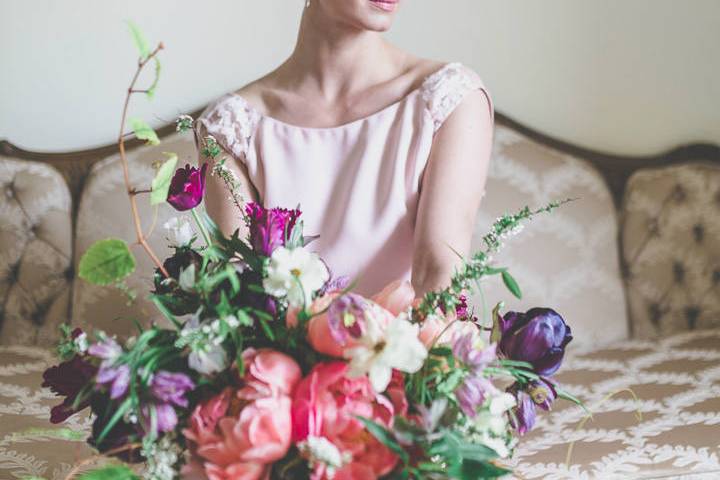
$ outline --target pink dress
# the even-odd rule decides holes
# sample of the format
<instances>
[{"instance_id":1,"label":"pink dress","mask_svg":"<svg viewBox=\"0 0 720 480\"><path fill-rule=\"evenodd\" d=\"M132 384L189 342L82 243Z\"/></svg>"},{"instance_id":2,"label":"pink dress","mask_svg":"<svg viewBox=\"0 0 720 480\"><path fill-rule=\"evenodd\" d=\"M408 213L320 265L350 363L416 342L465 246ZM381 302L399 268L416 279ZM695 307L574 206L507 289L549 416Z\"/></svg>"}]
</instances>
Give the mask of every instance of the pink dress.
<instances>
[{"instance_id":1,"label":"pink dress","mask_svg":"<svg viewBox=\"0 0 720 480\"><path fill-rule=\"evenodd\" d=\"M429 157L434 135L468 92L481 88L489 97L478 74L458 63L450 63L426 78L421 86L398 101L373 114L337 127L309 128L289 124L262 114L236 93L227 94L209 106L199 119L208 131L238 162L243 162L264 206L292 208L301 205L306 235L321 235L310 245L327 262L334 276L346 275L357 281L356 292L363 294L374 294L393 280L410 278L413 256L413 236L422 176Z\"/></svg>"}]
</instances>

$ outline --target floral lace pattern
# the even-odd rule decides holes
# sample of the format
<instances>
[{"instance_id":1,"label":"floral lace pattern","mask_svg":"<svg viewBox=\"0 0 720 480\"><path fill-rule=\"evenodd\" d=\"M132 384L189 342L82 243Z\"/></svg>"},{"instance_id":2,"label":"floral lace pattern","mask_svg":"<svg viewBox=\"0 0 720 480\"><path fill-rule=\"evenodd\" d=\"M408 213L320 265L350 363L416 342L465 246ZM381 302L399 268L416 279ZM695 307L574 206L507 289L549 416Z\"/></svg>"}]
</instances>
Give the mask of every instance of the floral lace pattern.
<instances>
[{"instance_id":1,"label":"floral lace pattern","mask_svg":"<svg viewBox=\"0 0 720 480\"><path fill-rule=\"evenodd\" d=\"M206 109L198 120L208 134L213 136L223 148L233 155L237 159L245 161L252 151L250 147L254 133L261 116L244 98L235 94L227 94Z\"/></svg>"},{"instance_id":2,"label":"floral lace pattern","mask_svg":"<svg viewBox=\"0 0 720 480\"><path fill-rule=\"evenodd\" d=\"M468 93L475 90L483 90L489 99L491 99L480 77L474 72L460 63L455 62L448 64L425 79L421 88L423 98L427 105L427 109L433 121L435 132L439 129L450 115L460 104Z\"/></svg>"},{"instance_id":3,"label":"floral lace pattern","mask_svg":"<svg viewBox=\"0 0 720 480\"><path fill-rule=\"evenodd\" d=\"M720 429L720 330L706 330L678 335L658 341L625 341L606 348L571 351L557 379L564 388L584 400L594 417L581 424L587 415L582 409L566 402L555 402L555 411L539 418L536 429L522 441L514 461L515 468L522 478L555 480L681 478L705 479L720 478L720 448L717 434ZM574 442L569 463L566 463L570 442ZM636 401L628 390L638 396Z\"/></svg>"}]
</instances>

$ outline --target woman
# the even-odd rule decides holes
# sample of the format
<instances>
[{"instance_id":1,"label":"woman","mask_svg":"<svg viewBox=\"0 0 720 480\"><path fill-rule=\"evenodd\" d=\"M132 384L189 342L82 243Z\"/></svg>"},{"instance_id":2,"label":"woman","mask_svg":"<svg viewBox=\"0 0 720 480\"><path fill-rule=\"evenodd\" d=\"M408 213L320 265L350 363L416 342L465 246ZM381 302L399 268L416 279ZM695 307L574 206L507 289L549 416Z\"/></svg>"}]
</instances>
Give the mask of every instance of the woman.
<instances>
[{"instance_id":1,"label":"woman","mask_svg":"<svg viewBox=\"0 0 720 480\"><path fill-rule=\"evenodd\" d=\"M390 28L401 0L307 0L296 45L290 57L274 71L211 104L199 120L201 134L213 135L224 149L242 184L245 198L258 201L269 207L302 207L306 235L321 235L312 245L337 276L345 275L357 280L357 292L371 295L395 279L411 279L417 295L446 286L459 260L457 253L468 253L476 213L483 193L492 142L493 111L490 98L477 74L457 63L444 64L415 57L389 44L380 34ZM243 226L219 179L211 178L208 185L207 209L226 233Z\"/></svg>"}]
</instances>

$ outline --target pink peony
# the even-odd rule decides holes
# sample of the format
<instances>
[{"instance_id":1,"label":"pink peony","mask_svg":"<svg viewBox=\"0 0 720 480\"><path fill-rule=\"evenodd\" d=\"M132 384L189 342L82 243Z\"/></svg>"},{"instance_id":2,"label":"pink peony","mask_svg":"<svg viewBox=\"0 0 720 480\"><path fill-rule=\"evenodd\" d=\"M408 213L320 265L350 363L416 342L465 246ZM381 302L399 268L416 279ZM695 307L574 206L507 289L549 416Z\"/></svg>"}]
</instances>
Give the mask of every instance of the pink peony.
<instances>
[{"instance_id":1,"label":"pink peony","mask_svg":"<svg viewBox=\"0 0 720 480\"><path fill-rule=\"evenodd\" d=\"M285 354L268 349L247 349L242 353L246 369L241 390L226 389L218 395L197 406L189 420L189 428L183 430L194 458L187 470L188 476L192 470L195 477L201 469L209 480L259 480L269 478L270 465L284 457L289 449L292 431L291 396L301 378L301 370L295 361Z\"/></svg>"},{"instance_id":2,"label":"pink peony","mask_svg":"<svg viewBox=\"0 0 720 480\"><path fill-rule=\"evenodd\" d=\"M395 375L386 396L375 393L367 377L351 378L346 377L348 366L343 361L317 364L307 377L301 381L296 390L292 409L293 415L293 441L302 442L310 436L323 437L332 443L344 454L349 454L351 460L335 472L335 479L357 480L364 479L373 480L391 472L397 461L397 456L367 432L357 416L369 418L389 428L395 415L406 415L407 403L402 385L402 378L400 374ZM313 475L313 479L327 479L320 465Z\"/></svg>"},{"instance_id":3,"label":"pink peony","mask_svg":"<svg viewBox=\"0 0 720 480\"><path fill-rule=\"evenodd\" d=\"M190 444L191 451L196 459L200 462L209 480L259 480L267 477L269 473L269 465L285 456L290 446L292 429L291 414L291 399L287 396L261 398L242 406L242 402L230 388L197 407L189 419L189 427L183 431Z\"/></svg>"},{"instance_id":4,"label":"pink peony","mask_svg":"<svg viewBox=\"0 0 720 480\"><path fill-rule=\"evenodd\" d=\"M238 393L238 397L247 400L253 400L266 397L283 395L290 396L295 386L301 378L302 374L299 366L292 358L285 354L269 349L263 349L257 350L250 348L244 351L242 355L245 366L244 386Z\"/></svg>"}]
</instances>

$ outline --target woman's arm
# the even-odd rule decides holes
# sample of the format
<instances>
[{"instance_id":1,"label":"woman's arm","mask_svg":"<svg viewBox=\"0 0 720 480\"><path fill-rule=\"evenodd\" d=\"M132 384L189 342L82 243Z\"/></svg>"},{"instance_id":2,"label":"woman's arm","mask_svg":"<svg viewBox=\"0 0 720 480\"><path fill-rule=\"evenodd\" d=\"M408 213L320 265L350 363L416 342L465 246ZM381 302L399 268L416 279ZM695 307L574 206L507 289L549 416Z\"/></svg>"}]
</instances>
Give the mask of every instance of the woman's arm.
<instances>
[{"instance_id":1,"label":"woman's arm","mask_svg":"<svg viewBox=\"0 0 720 480\"><path fill-rule=\"evenodd\" d=\"M241 213L232 200L230 193L222 179L216 175L208 175L206 181L205 206L207 212L218 225L223 233L230 235L239 227L241 239L247 235L246 226L242 220ZM225 165L238 179L240 187L238 192L246 202L257 201L257 193L248 176L247 170L244 164L238 161L224 149L219 158L226 158ZM198 138L203 139L207 134L204 127L200 126L198 130ZM213 166L213 161L199 153L200 163L208 162Z\"/></svg>"},{"instance_id":2,"label":"woman's arm","mask_svg":"<svg viewBox=\"0 0 720 480\"><path fill-rule=\"evenodd\" d=\"M459 265L461 260L455 252L466 256L469 252L476 216L484 191L492 146L493 124L490 102L484 90L475 90L467 95L436 134L423 178L415 229L412 283L418 297L432 290L447 287L455 268Z\"/></svg>"}]
</instances>

